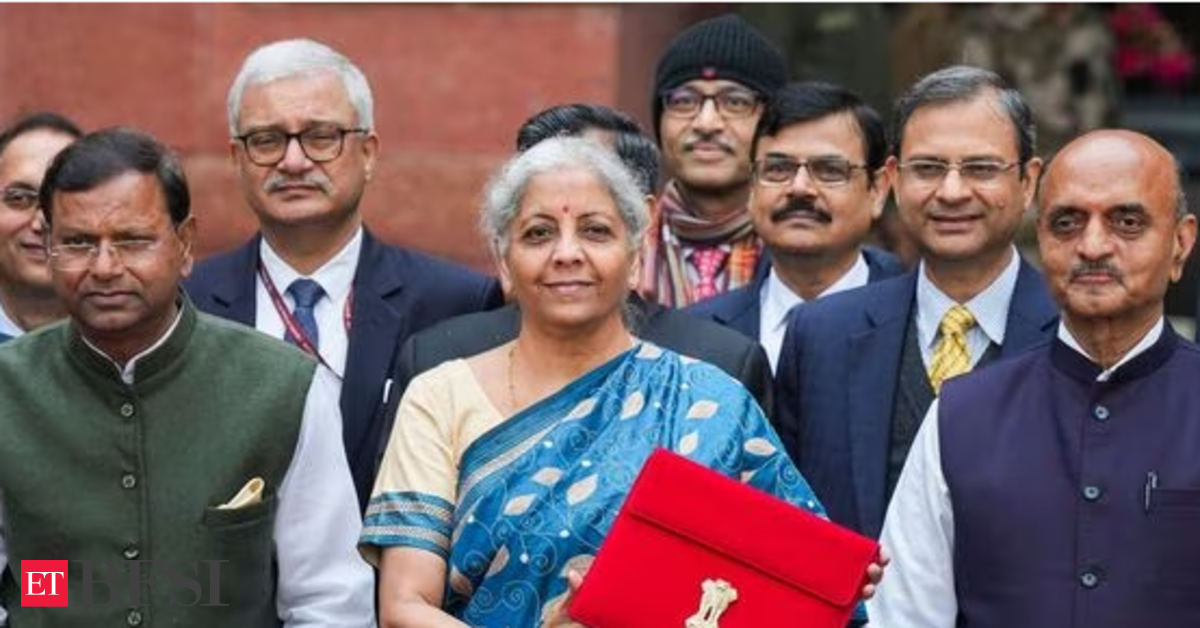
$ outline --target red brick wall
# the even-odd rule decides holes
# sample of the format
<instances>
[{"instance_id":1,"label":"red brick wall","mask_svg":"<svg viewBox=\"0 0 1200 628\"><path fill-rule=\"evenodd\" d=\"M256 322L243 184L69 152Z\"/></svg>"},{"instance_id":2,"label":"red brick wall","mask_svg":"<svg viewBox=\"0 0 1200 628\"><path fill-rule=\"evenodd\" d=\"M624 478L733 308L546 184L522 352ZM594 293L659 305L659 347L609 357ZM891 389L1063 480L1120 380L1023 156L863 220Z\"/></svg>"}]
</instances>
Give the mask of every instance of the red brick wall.
<instances>
[{"instance_id":1,"label":"red brick wall","mask_svg":"<svg viewBox=\"0 0 1200 628\"><path fill-rule=\"evenodd\" d=\"M254 219L242 201L228 156L225 95L242 58L257 45L286 37L312 37L341 50L362 68L374 88L377 126L383 145L382 164L363 201L367 223L386 240L437 253L486 270L490 265L474 227L478 195L491 170L508 155L517 126L532 113L558 103L584 101L619 106L645 121L654 62L665 41L685 23L714 10L685 5L229 5L24 5L0 5L0 120L31 109L50 108L69 115L89 129L125 123L143 128L174 147L184 157L200 227L201 255L234 247L254 230Z\"/></svg>"}]
</instances>

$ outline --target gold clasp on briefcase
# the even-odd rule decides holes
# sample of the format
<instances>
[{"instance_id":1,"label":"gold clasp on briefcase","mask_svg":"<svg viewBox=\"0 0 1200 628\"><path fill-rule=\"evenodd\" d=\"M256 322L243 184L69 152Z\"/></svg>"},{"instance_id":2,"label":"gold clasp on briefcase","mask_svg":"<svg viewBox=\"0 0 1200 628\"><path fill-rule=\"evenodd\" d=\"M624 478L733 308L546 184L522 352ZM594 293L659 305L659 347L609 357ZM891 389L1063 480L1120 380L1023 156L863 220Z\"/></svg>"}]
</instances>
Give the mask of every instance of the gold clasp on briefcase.
<instances>
[{"instance_id":1,"label":"gold clasp on briefcase","mask_svg":"<svg viewBox=\"0 0 1200 628\"><path fill-rule=\"evenodd\" d=\"M685 621L685 628L719 628L719 619L726 611L731 603L738 599L738 592L729 582L718 579L705 579L701 585L702 593L699 610Z\"/></svg>"}]
</instances>

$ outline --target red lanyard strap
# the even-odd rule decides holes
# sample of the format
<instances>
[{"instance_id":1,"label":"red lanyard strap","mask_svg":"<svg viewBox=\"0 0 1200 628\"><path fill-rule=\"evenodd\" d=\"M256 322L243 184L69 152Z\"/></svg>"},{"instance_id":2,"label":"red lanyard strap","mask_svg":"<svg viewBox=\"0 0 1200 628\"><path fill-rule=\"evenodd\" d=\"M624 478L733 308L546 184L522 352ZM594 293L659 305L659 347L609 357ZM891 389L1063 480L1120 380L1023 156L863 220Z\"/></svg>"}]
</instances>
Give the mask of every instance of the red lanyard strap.
<instances>
[{"instance_id":1,"label":"red lanyard strap","mask_svg":"<svg viewBox=\"0 0 1200 628\"><path fill-rule=\"evenodd\" d=\"M257 268L258 274L267 290L269 296L287 331L296 342L298 347L313 356L323 365L336 375L337 373L324 358L296 320L292 312L287 306L266 269L264 264L260 261ZM349 335L352 317L353 287L347 296L343 311L343 324L345 332Z\"/></svg>"}]
</instances>

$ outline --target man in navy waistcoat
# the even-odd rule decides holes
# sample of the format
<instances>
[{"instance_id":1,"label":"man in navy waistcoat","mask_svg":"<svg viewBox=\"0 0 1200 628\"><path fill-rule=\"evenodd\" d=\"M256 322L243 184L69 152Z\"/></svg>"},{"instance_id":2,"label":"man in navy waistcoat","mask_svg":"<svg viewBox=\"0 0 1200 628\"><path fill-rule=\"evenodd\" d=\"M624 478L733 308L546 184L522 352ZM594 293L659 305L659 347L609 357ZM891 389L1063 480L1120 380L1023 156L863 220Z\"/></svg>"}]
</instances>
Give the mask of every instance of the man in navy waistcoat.
<instances>
[{"instance_id":1,"label":"man in navy waistcoat","mask_svg":"<svg viewBox=\"0 0 1200 628\"><path fill-rule=\"evenodd\" d=\"M1178 280L1197 235L1196 219L1187 210L1175 158L1149 137L1128 131L1108 130L1090 133L1065 146L1050 165L1042 185L1038 213L1038 242L1048 285L1062 312L1056 339L1019 356L946 383L922 425L887 514L881 542L894 561L870 610L873 627L1113 628L1200 625L1200 385L1200 349L1181 339L1165 320L1163 303L1168 284Z\"/></svg>"}]
</instances>

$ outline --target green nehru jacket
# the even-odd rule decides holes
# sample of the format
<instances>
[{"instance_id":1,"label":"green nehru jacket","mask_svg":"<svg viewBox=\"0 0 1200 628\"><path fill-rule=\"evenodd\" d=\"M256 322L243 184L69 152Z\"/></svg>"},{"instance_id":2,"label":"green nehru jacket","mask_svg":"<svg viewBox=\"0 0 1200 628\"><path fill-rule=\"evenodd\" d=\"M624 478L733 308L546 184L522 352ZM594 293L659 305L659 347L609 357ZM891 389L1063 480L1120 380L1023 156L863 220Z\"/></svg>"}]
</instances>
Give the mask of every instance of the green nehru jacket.
<instances>
[{"instance_id":1,"label":"green nehru jacket","mask_svg":"<svg viewBox=\"0 0 1200 628\"><path fill-rule=\"evenodd\" d=\"M275 603L276 571L273 532L278 489L292 460L315 364L298 351L256 331L198 313L185 297L182 316L165 343L137 361L132 386L124 383L115 365L86 345L72 324L57 324L6 344L0 352L0 488L3 492L3 534L9 562L0 585L0 598L14 627L167 626L205 628L260 628L279 625ZM21 560L68 560L69 606L64 608L21 607L19 585ZM218 509L255 476L266 482L261 503L237 509ZM135 565L152 585L138 586L138 606L130 602L130 569ZM92 562L90 592L84 587L85 564L77 561L109 561L108 568Z\"/></svg>"}]
</instances>

